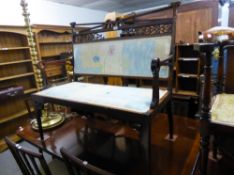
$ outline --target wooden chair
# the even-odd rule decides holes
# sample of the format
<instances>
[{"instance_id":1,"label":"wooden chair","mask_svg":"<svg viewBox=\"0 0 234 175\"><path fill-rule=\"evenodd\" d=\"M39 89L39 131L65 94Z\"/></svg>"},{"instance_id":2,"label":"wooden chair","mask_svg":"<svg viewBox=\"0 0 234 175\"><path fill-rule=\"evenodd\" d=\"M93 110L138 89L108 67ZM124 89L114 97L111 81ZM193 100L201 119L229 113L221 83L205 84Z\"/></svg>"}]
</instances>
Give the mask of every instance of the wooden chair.
<instances>
[{"instance_id":1,"label":"wooden chair","mask_svg":"<svg viewBox=\"0 0 234 175\"><path fill-rule=\"evenodd\" d=\"M218 72L217 81L213 81L217 86L217 90L213 90L212 84L211 69L211 52L213 51L214 45L210 44L201 46L200 52L206 52L206 57L204 70L204 74L205 74L201 89L201 97L202 95L200 117L201 121L201 142L200 159L198 162L200 165L200 174L204 175L207 174L208 157L210 136L212 135L214 136L213 149L213 157L217 159L217 149L224 156L228 158L232 162L232 166L234 161L234 152L230 145L231 143L234 145L233 135L234 133L234 85L233 72L234 68L233 59L230 58L234 56L234 41L227 41L219 44L220 55L219 57ZM227 51L227 60L224 60L224 52ZM225 147L225 145L230 147ZM215 92L215 94L211 94Z\"/></svg>"},{"instance_id":2,"label":"wooden chair","mask_svg":"<svg viewBox=\"0 0 234 175\"><path fill-rule=\"evenodd\" d=\"M233 61L231 57L234 57L234 44L233 40L228 42L225 42L220 45L220 54L218 72L218 85L217 90L218 94L216 94L214 102L212 106L211 113L212 111L211 120L211 129L212 133L215 137L214 136L213 149L213 157L217 159L217 151L226 156L230 158L234 161L234 149L230 148L234 146L234 139L232 139L232 135L234 132L234 86L233 81L234 83L233 75L234 71L233 70ZM228 58L224 59L225 55Z\"/></svg>"},{"instance_id":3,"label":"wooden chair","mask_svg":"<svg viewBox=\"0 0 234 175\"><path fill-rule=\"evenodd\" d=\"M97 167L88 163L87 161L83 161L80 159L74 156L69 154L68 151L63 148L62 147L61 152L62 155L68 170L70 174L71 175L79 174L83 172L86 175L113 175L113 174Z\"/></svg>"},{"instance_id":4,"label":"wooden chair","mask_svg":"<svg viewBox=\"0 0 234 175\"><path fill-rule=\"evenodd\" d=\"M9 148L19 167L23 175L67 175L69 174L67 170L63 161L55 158L46 162L46 161L42 153L37 152L29 150L25 148L24 148L18 144L16 144L6 137L5 140Z\"/></svg>"},{"instance_id":5,"label":"wooden chair","mask_svg":"<svg viewBox=\"0 0 234 175\"><path fill-rule=\"evenodd\" d=\"M5 137L5 141L8 146L18 165L20 169L24 175L34 175L38 174L39 175L43 172L47 175L51 175L51 172L44 158L43 154L30 151L21 147L19 144L16 144L9 139L10 138ZM40 166L39 166L37 162L41 163L40 164ZM43 171L40 170L42 169Z\"/></svg>"}]
</instances>

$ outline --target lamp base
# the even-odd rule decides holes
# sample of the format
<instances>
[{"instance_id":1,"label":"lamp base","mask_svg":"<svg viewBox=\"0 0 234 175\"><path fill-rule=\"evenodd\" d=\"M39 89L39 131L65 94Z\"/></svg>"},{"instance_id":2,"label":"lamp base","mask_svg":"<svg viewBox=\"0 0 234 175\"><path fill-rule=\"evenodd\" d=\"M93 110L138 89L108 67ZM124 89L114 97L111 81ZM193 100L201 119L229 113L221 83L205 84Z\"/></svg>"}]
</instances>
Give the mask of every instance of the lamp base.
<instances>
[{"instance_id":1,"label":"lamp base","mask_svg":"<svg viewBox=\"0 0 234 175\"><path fill-rule=\"evenodd\" d=\"M49 112L48 115L49 116L43 117L45 116L41 117L42 128L45 130L50 129L51 129L58 126L62 124L65 120L64 114L60 113L53 112ZM38 124L36 119L34 119L31 121L31 125L33 129L38 130L39 128L38 129Z\"/></svg>"}]
</instances>

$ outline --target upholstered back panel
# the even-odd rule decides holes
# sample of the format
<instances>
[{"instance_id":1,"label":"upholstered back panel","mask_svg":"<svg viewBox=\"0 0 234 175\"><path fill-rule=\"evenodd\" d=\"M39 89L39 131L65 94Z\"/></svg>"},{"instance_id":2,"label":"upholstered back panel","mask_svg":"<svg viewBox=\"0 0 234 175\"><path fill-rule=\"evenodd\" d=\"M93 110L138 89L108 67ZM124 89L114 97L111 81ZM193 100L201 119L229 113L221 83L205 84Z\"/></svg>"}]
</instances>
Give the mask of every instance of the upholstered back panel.
<instances>
[{"instance_id":1,"label":"upholstered back panel","mask_svg":"<svg viewBox=\"0 0 234 175\"><path fill-rule=\"evenodd\" d=\"M171 48L171 36L156 36L154 37L137 38L127 39L110 40L104 41L92 42L86 43L74 44L74 70L75 74L96 75L112 75L132 77L152 77L151 66L151 60L156 57L158 57L162 60L166 59L169 56ZM168 68L163 66L160 72L160 77L166 78L168 75Z\"/></svg>"}]
</instances>

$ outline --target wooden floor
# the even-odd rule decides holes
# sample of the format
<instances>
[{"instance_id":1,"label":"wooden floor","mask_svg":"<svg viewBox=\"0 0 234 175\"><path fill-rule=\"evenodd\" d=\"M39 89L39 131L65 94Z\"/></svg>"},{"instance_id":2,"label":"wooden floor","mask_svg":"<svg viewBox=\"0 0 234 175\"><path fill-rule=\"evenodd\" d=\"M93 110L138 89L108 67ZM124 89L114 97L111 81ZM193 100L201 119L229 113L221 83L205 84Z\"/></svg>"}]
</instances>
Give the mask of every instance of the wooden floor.
<instances>
[{"instance_id":1,"label":"wooden floor","mask_svg":"<svg viewBox=\"0 0 234 175\"><path fill-rule=\"evenodd\" d=\"M152 128L152 158L151 171L152 175L190 175L192 171L197 156L199 151L200 144L199 125L199 121L191 118L178 116L174 116L174 123L175 134L178 136L175 142L168 141L165 138L168 133L167 124L167 119L166 115L161 115L154 118ZM141 158L140 153L139 143L131 140L126 140L123 138L117 138L116 147L113 154L113 147L109 146L111 149L106 148L97 153L97 152L89 154L80 155L81 158L88 159L88 161L94 164L117 174L124 175L144 175L144 169L143 162ZM234 175L234 166L226 165L228 160L222 159L218 161L211 158L209 160L208 175ZM103 154L107 156L103 158L94 155Z\"/></svg>"},{"instance_id":2,"label":"wooden floor","mask_svg":"<svg viewBox=\"0 0 234 175\"><path fill-rule=\"evenodd\" d=\"M152 166L151 164L152 175L186 175L190 174L197 154L199 149L199 140L198 125L198 121L189 118L177 116L176 115L174 119L175 123L174 125L175 133L178 136L175 142L168 141L165 138L168 133L167 122L167 117L164 115L160 115L159 117L155 117L153 121L152 130ZM138 142L131 140L127 140L121 137L116 139L116 146L113 151L112 143L107 144L108 146L99 151L92 153L85 153L78 156L80 157L89 161L89 162L118 174L135 175L144 175L144 165L142 161L141 154L141 149ZM106 155L104 157L98 155Z\"/></svg>"},{"instance_id":3,"label":"wooden floor","mask_svg":"<svg viewBox=\"0 0 234 175\"><path fill-rule=\"evenodd\" d=\"M152 138L153 142L152 155L152 174L171 175L186 175L190 174L196 157L196 155L199 149L199 144L200 136L198 130L198 124L199 122L193 119L185 117L178 116L174 116L174 125L175 133L178 137L175 142L172 142L165 140L165 136L168 132L167 125L167 116L160 116L159 118L155 118L153 124L153 133Z\"/></svg>"}]
</instances>

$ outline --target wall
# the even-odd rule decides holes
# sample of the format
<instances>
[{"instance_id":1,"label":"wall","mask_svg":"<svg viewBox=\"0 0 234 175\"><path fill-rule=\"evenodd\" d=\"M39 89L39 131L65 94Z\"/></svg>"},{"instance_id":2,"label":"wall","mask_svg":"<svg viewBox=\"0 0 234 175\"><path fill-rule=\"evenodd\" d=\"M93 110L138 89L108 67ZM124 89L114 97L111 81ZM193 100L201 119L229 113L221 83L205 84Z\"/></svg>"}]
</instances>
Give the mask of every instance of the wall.
<instances>
[{"instance_id":1,"label":"wall","mask_svg":"<svg viewBox=\"0 0 234 175\"><path fill-rule=\"evenodd\" d=\"M29 5L28 5L30 16L31 24L41 24L64 25L69 25L70 22L76 21L77 23L92 22L96 22L103 21L103 20L105 16L106 12L103 11L93 10L66 5L47 1L43 0L26 0L26 3L27 1ZM8 1L3 1L1 2L0 11L0 25L24 25L24 22L22 14L22 8L20 5L20 0L6 0Z\"/></svg>"}]
</instances>

